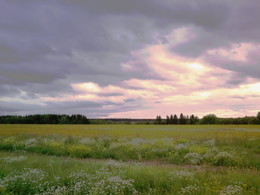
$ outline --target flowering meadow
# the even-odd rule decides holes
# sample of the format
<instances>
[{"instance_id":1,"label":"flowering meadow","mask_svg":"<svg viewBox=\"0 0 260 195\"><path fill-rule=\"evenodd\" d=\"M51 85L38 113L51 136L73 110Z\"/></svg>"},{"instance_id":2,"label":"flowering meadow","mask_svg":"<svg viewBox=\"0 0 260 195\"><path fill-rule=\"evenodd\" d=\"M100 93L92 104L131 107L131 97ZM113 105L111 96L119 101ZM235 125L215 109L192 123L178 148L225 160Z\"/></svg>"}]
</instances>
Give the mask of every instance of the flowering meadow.
<instances>
[{"instance_id":1,"label":"flowering meadow","mask_svg":"<svg viewBox=\"0 0 260 195\"><path fill-rule=\"evenodd\" d=\"M260 194L260 126L233 126L211 125L207 126L149 125L0 125L0 194L108 194L217 194L222 195L241 194Z\"/></svg>"}]
</instances>

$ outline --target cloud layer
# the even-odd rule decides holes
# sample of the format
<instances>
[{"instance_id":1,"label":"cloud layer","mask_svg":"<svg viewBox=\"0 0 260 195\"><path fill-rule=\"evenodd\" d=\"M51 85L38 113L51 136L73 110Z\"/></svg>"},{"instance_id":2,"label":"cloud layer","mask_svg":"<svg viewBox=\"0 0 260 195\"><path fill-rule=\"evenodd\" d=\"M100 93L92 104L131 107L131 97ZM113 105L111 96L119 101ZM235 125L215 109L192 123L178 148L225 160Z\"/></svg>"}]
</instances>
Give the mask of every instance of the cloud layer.
<instances>
[{"instance_id":1,"label":"cloud layer","mask_svg":"<svg viewBox=\"0 0 260 195\"><path fill-rule=\"evenodd\" d=\"M255 1L241 0L236 1L226 0L196 0L192 1L184 0L165 0L161 1L149 0L130 1L114 0L77 0L73 1L63 0L30 1L2 0L0 6L0 114L73 113L85 114L89 117L110 117L153 118L158 114L164 115L183 112L187 114L194 113L201 116L210 113L215 113L219 116L234 116L255 115L260 109L259 105L260 99L260 25L258 21L260 4Z\"/></svg>"}]
</instances>

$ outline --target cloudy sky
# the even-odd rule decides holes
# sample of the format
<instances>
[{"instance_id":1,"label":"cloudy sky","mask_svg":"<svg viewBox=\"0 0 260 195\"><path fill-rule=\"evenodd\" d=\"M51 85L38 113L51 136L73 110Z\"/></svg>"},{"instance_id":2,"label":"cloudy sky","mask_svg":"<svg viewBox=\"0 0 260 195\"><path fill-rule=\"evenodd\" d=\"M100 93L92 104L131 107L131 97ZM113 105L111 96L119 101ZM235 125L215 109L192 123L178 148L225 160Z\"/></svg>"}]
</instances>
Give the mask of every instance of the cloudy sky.
<instances>
[{"instance_id":1,"label":"cloudy sky","mask_svg":"<svg viewBox=\"0 0 260 195\"><path fill-rule=\"evenodd\" d=\"M176 113L194 114L201 116L206 114L213 113L220 117L256 115L260 108L260 3L256 0L0 0L0 115L57 113L61 114L83 114L91 118L98 117L137 118L154 118L159 114L164 117L169 114Z\"/></svg>"}]
</instances>

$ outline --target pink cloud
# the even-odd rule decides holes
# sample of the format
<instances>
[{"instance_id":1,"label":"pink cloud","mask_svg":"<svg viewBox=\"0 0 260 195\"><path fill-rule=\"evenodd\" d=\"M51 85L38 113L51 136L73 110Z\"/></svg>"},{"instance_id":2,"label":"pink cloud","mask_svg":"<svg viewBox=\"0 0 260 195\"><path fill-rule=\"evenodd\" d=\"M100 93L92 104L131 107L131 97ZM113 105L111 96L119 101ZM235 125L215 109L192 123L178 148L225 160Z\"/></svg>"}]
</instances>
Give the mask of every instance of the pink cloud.
<instances>
[{"instance_id":1,"label":"pink cloud","mask_svg":"<svg viewBox=\"0 0 260 195\"><path fill-rule=\"evenodd\" d=\"M142 100L143 104L142 107L136 107L135 110L118 110L108 116L110 117L125 118L153 118L160 113L163 116L175 113L195 114L202 116L208 113L214 113L221 117L235 116L254 115L260 108L258 102L260 102L260 83L257 79L249 78L244 84L236 85L231 88L226 84L234 74L235 72L214 66L203 59L203 57L193 58L185 58L168 51L168 45L156 44L158 45L150 45L145 48L133 52L133 61L122 63L122 70L130 72L141 71L145 71L144 67L138 67L140 57L146 65L145 69L158 75L163 79L142 79L132 78L114 85L101 86L94 82L76 83L70 85L77 93L73 95L69 94L65 94L62 98L44 97L43 101L61 101L86 100L96 102L107 102L127 104L127 100L131 99L136 100ZM231 49L224 49L224 48L209 50L206 55L214 55L222 58L233 59L239 61L247 61L249 52L253 50L259 49L258 46L246 43L232 45ZM177 39L171 41L177 44L186 40L185 39L192 39L195 35L190 32L190 29L183 28L171 33L167 39ZM117 105L106 105L101 109L117 109Z\"/></svg>"}]
</instances>

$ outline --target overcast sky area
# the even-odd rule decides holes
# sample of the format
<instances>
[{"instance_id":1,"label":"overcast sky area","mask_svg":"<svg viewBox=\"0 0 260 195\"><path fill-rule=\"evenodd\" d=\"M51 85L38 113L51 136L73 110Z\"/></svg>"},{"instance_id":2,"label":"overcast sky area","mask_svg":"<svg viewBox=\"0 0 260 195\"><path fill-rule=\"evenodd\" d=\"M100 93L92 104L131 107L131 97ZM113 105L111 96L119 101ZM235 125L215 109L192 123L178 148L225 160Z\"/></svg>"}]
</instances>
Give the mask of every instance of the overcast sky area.
<instances>
[{"instance_id":1,"label":"overcast sky area","mask_svg":"<svg viewBox=\"0 0 260 195\"><path fill-rule=\"evenodd\" d=\"M255 0L0 0L0 115L55 114L83 114L90 118L104 117L115 118L154 118L159 114L163 117L170 114L195 114L201 117L207 114L213 113L220 117L255 116L260 109L260 2Z\"/></svg>"}]
</instances>

